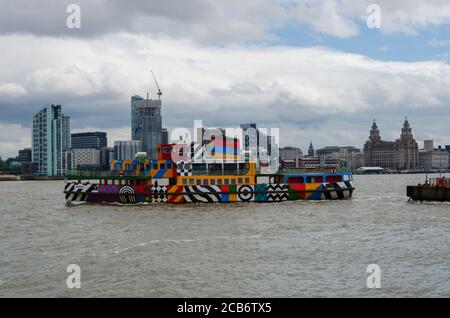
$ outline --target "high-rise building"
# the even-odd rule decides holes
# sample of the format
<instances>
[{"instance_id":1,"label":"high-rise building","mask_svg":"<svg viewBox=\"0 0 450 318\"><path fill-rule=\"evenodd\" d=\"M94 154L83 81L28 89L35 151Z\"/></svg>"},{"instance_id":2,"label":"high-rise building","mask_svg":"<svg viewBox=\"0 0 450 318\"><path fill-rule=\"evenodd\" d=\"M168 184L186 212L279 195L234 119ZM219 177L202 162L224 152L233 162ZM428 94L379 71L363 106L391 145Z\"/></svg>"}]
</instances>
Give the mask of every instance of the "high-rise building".
<instances>
[{"instance_id":1,"label":"high-rise building","mask_svg":"<svg viewBox=\"0 0 450 318\"><path fill-rule=\"evenodd\" d=\"M86 149L88 148L93 149L99 149L107 147L107 132L85 132L83 133L75 133L71 134L71 149Z\"/></svg>"},{"instance_id":2,"label":"high-rise building","mask_svg":"<svg viewBox=\"0 0 450 318\"><path fill-rule=\"evenodd\" d=\"M117 160L131 160L135 158L136 153L141 151L142 147L141 146L141 141L115 141L114 144L114 159Z\"/></svg>"},{"instance_id":3,"label":"high-rise building","mask_svg":"<svg viewBox=\"0 0 450 318\"><path fill-rule=\"evenodd\" d=\"M135 136L134 134L135 140L141 141L141 150L147 153L147 157L155 160L157 151L157 144L162 144L162 127L161 104L161 100L144 99L146 100L137 101L136 105L135 114L136 123Z\"/></svg>"},{"instance_id":4,"label":"high-rise building","mask_svg":"<svg viewBox=\"0 0 450 318\"><path fill-rule=\"evenodd\" d=\"M143 98L142 97L138 95L135 95L131 97L131 132L132 140L137 140L135 135L136 135L137 122L136 117L136 110L137 104L138 102L143 100Z\"/></svg>"},{"instance_id":5,"label":"high-rise building","mask_svg":"<svg viewBox=\"0 0 450 318\"><path fill-rule=\"evenodd\" d=\"M70 138L66 138L70 135L70 118L63 115L61 109L61 105L54 105L52 104L45 107L33 115L32 136L32 160L36 167L36 174L46 176L55 176L62 175L63 171L63 153L67 150L70 145Z\"/></svg>"},{"instance_id":6,"label":"high-rise building","mask_svg":"<svg viewBox=\"0 0 450 318\"><path fill-rule=\"evenodd\" d=\"M445 148L450 154L450 145L446 145Z\"/></svg>"}]
</instances>

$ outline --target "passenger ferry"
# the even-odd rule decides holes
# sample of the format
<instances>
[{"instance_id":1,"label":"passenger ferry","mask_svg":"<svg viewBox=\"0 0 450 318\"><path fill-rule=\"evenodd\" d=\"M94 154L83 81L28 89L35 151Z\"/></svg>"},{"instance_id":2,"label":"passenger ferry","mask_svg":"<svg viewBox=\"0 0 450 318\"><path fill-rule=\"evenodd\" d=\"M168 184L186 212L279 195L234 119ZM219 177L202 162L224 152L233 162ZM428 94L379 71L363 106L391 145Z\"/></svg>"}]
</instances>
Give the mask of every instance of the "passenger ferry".
<instances>
[{"instance_id":1,"label":"passenger ferry","mask_svg":"<svg viewBox=\"0 0 450 318\"><path fill-rule=\"evenodd\" d=\"M150 160L138 155L135 160L112 160L110 171L82 171L68 172L65 176L65 196L67 201L83 201L97 203L121 203L125 204L144 203L181 203L276 202L292 200L334 200L351 198L354 190L352 173L295 173L263 174L257 173L256 164L248 161L244 162L197 163L193 161L177 162L167 158L173 145L158 145L157 160Z\"/></svg>"}]
</instances>

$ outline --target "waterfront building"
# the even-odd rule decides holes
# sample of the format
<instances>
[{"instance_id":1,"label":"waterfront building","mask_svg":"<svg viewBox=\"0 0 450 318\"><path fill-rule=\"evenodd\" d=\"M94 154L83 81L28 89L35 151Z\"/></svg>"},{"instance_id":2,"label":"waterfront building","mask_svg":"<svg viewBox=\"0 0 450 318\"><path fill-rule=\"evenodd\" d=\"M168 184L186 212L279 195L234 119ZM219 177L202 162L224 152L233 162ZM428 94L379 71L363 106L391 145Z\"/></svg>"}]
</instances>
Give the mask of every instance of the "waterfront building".
<instances>
[{"instance_id":1,"label":"waterfront building","mask_svg":"<svg viewBox=\"0 0 450 318\"><path fill-rule=\"evenodd\" d=\"M107 132L84 132L82 133L75 133L71 134L71 149L86 149L88 148L93 149L99 149L107 147Z\"/></svg>"},{"instance_id":2,"label":"waterfront building","mask_svg":"<svg viewBox=\"0 0 450 318\"><path fill-rule=\"evenodd\" d=\"M136 127L134 134L134 140L139 140L141 143L141 151L145 152L147 153L147 157L152 159L156 158L157 148L157 144L162 144L162 127L161 104L161 100L144 99L146 100L138 100L136 103L135 113Z\"/></svg>"},{"instance_id":3,"label":"waterfront building","mask_svg":"<svg viewBox=\"0 0 450 318\"><path fill-rule=\"evenodd\" d=\"M436 170L440 171L449 169L449 159L450 155L448 151L440 146L436 150L432 140L425 140L424 143L424 149L419 150L419 167L425 171Z\"/></svg>"},{"instance_id":4,"label":"waterfront building","mask_svg":"<svg viewBox=\"0 0 450 318\"><path fill-rule=\"evenodd\" d=\"M112 160L115 160L114 153L114 149L115 148L111 147L100 148L100 165L103 167L110 167L110 164Z\"/></svg>"},{"instance_id":5,"label":"waterfront building","mask_svg":"<svg viewBox=\"0 0 450 318\"><path fill-rule=\"evenodd\" d=\"M75 148L65 152L65 154L67 165L67 170L74 170L85 167L90 167L88 168L96 167L100 168L100 150L91 148L81 149L83 148Z\"/></svg>"},{"instance_id":6,"label":"waterfront building","mask_svg":"<svg viewBox=\"0 0 450 318\"><path fill-rule=\"evenodd\" d=\"M136 111L137 103L140 101L144 100L141 96L137 95L135 95L131 97L131 132L132 140L137 140L135 134L136 134L137 124L136 115Z\"/></svg>"},{"instance_id":7,"label":"waterfront building","mask_svg":"<svg viewBox=\"0 0 450 318\"><path fill-rule=\"evenodd\" d=\"M280 159L281 160L295 160L298 158L304 157L303 156L303 154L300 148L297 147L287 146L279 149Z\"/></svg>"},{"instance_id":8,"label":"waterfront building","mask_svg":"<svg viewBox=\"0 0 450 318\"><path fill-rule=\"evenodd\" d=\"M70 121L70 117L63 114L62 117L62 150L63 152L66 151L71 148L71 132Z\"/></svg>"},{"instance_id":9,"label":"waterfront building","mask_svg":"<svg viewBox=\"0 0 450 318\"><path fill-rule=\"evenodd\" d=\"M433 151L434 149L434 141L432 140L424 140L424 146L423 150L427 152Z\"/></svg>"},{"instance_id":10,"label":"waterfront building","mask_svg":"<svg viewBox=\"0 0 450 318\"><path fill-rule=\"evenodd\" d=\"M340 151L341 147L337 146L326 146L326 147L319 149L318 148L315 152L318 157L323 156L338 158L340 154Z\"/></svg>"},{"instance_id":11,"label":"waterfront building","mask_svg":"<svg viewBox=\"0 0 450 318\"><path fill-rule=\"evenodd\" d=\"M35 165L37 175L48 176L57 176L62 175L64 166L63 157L64 152L68 150L70 146L70 122L70 118L63 115L61 109L61 105L52 105L46 106L33 115L32 132L32 161Z\"/></svg>"},{"instance_id":12,"label":"waterfront building","mask_svg":"<svg viewBox=\"0 0 450 318\"><path fill-rule=\"evenodd\" d=\"M369 138L364 146L364 164L368 166L379 167L395 170L408 170L418 168L418 155L419 157L418 145L415 139L414 139L410 125L407 119L405 119L400 138L393 141L382 141L379 130L375 120L371 129Z\"/></svg>"},{"instance_id":13,"label":"waterfront building","mask_svg":"<svg viewBox=\"0 0 450 318\"><path fill-rule=\"evenodd\" d=\"M390 141L382 141L379 130L375 120L374 119L370 133L369 140L365 143L364 148L364 166L377 167L388 168L395 169L395 143Z\"/></svg>"},{"instance_id":14,"label":"waterfront building","mask_svg":"<svg viewBox=\"0 0 450 318\"><path fill-rule=\"evenodd\" d=\"M361 150L353 146L342 146L344 147L336 146L329 146L316 150L316 157L324 157L329 158L336 159L340 161L342 166L344 166L355 169L363 166L363 158L361 152Z\"/></svg>"},{"instance_id":15,"label":"waterfront building","mask_svg":"<svg viewBox=\"0 0 450 318\"><path fill-rule=\"evenodd\" d=\"M408 121L406 117L405 120L400 138L395 141L396 147L396 162L398 170L406 170L413 169L418 167L418 156L419 150L418 145L412 134L412 130Z\"/></svg>"},{"instance_id":16,"label":"waterfront building","mask_svg":"<svg viewBox=\"0 0 450 318\"><path fill-rule=\"evenodd\" d=\"M117 160L132 160L136 157L135 156L136 153L141 151L141 141L137 141L135 140L133 141L115 141L114 144L114 159Z\"/></svg>"},{"instance_id":17,"label":"waterfront building","mask_svg":"<svg viewBox=\"0 0 450 318\"><path fill-rule=\"evenodd\" d=\"M329 158L321 157L323 158L317 157L305 157L301 158L297 158L294 160L285 160L281 162L281 167L284 169L300 169L313 171L318 170L330 170L335 171L339 168L339 164L340 164L338 159Z\"/></svg>"},{"instance_id":18,"label":"waterfront building","mask_svg":"<svg viewBox=\"0 0 450 318\"><path fill-rule=\"evenodd\" d=\"M311 141L309 146L308 153L308 157L314 157L315 155L315 153L314 148L312 143Z\"/></svg>"},{"instance_id":19,"label":"waterfront building","mask_svg":"<svg viewBox=\"0 0 450 318\"><path fill-rule=\"evenodd\" d=\"M445 148L447 151L448 152L450 153L450 145L446 145Z\"/></svg>"},{"instance_id":20,"label":"waterfront building","mask_svg":"<svg viewBox=\"0 0 450 318\"><path fill-rule=\"evenodd\" d=\"M25 148L23 149L18 151L18 156L16 157L16 161L20 163L28 163L32 162L32 149L30 148Z\"/></svg>"}]
</instances>

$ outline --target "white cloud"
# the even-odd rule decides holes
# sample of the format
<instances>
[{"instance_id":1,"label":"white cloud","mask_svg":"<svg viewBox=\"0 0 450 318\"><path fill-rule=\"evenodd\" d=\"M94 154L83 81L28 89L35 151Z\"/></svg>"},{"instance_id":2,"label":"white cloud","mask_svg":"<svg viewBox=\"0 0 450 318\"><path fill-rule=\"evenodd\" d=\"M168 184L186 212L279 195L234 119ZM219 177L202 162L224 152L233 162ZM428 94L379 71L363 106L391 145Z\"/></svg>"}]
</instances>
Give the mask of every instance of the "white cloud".
<instances>
[{"instance_id":1,"label":"white cloud","mask_svg":"<svg viewBox=\"0 0 450 318\"><path fill-rule=\"evenodd\" d=\"M20 96L26 94L26 90L21 84L11 83L0 84L0 97L15 97Z\"/></svg>"}]
</instances>

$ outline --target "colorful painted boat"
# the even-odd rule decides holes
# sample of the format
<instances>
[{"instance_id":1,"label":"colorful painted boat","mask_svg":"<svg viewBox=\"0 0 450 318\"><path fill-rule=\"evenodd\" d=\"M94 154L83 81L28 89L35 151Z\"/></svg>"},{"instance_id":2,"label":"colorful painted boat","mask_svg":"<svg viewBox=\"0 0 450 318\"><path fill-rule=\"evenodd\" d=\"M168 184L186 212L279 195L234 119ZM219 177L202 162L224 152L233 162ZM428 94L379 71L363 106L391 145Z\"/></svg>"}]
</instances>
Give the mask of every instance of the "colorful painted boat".
<instances>
[{"instance_id":1,"label":"colorful painted boat","mask_svg":"<svg viewBox=\"0 0 450 318\"><path fill-rule=\"evenodd\" d=\"M82 201L98 203L120 203L129 204L146 202L151 203L181 203L276 202L292 200L328 200L347 199L351 198L354 190L352 173L304 173L258 174L254 162L229 162L213 163L175 162L169 159L164 159L164 155L158 154L158 160L149 160L141 157L135 160L112 161L110 171L80 171L67 173L65 177L66 182L64 191L67 201Z\"/></svg>"}]
</instances>

